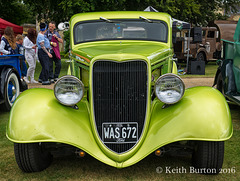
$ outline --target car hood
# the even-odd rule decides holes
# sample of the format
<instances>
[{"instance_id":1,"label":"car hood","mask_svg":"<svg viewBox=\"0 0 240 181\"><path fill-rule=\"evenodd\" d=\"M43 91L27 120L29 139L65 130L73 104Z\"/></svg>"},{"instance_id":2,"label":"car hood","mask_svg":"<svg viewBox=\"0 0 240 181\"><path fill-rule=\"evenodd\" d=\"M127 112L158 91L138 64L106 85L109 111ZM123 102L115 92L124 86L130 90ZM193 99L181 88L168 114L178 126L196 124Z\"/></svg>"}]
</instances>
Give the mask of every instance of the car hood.
<instances>
[{"instance_id":1,"label":"car hood","mask_svg":"<svg viewBox=\"0 0 240 181\"><path fill-rule=\"evenodd\" d=\"M170 47L168 47L165 43L149 41L100 41L102 42L98 42L84 43L74 47L73 50L73 54L75 54L82 61L86 60L85 61L89 63L92 59L101 59L112 60L110 59L121 61L132 59L144 59L148 60L152 63L159 62L157 61L165 60L168 56L172 55L172 51Z\"/></svg>"}]
</instances>

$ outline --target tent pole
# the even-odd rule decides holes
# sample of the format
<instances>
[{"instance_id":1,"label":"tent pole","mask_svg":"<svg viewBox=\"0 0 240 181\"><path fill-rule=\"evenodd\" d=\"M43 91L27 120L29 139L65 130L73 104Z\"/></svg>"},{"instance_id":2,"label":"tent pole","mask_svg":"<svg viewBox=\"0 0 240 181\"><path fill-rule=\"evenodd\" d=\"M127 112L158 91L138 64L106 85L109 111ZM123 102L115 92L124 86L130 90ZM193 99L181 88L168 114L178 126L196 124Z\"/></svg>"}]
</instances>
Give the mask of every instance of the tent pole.
<instances>
[{"instance_id":1,"label":"tent pole","mask_svg":"<svg viewBox=\"0 0 240 181\"><path fill-rule=\"evenodd\" d=\"M189 58L190 44L190 30L188 30L188 38L187 42L188 40L187 45L187 65L186 72L189 73L190 73L189 68Z\"/></svg>"}]
</instances>

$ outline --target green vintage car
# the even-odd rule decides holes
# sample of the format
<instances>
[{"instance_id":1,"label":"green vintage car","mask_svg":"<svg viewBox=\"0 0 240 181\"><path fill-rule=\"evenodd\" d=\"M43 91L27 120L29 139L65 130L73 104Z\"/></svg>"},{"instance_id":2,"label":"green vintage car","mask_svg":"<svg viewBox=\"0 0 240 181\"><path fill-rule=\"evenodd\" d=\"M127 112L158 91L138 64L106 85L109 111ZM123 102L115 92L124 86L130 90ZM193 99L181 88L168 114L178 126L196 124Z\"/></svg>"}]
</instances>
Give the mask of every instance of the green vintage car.
<instances>
[{"instance_id":1,"label":"green vintage car","mask_svg":"<svg viewBox=\"0 0 240 181\"><path fill-rule=\"evenodd\" d=\"M68 74L57 81L53 90L45 89L31 89L22 93L15 102L11 111L9 123L7 127L7 136L14 144L15 157L18 165L25 172L41 171L50 165L55 150L65 150L82 156L86 153L106 164L119 168L127 167L137 163L153 152L158 156L172 151L178 152L182 150L191 151L194 167L204 169L212 169L212 173L218 173L222 166L224 155L224 141L229 139L232 134L232 126L229 108L223 95L216 89L209 87L197 87L186 89L180 77L176 75L177 68L173 58L172 35L172 19L168 14L153 12L96 12L76 14L72 17L69 24L71 50Z\"/></svg>"},{"instance_id":2,"label":"green vintage car","mask_svg":"<svg viewBox=\"0 0 240 181\"><path fill-rule=\"evenodd\" d=\"M234 42L225 40L221 40L223 41L223 51L222 56L220 60L218 60L218 64L219 66L215 76L214 84L220 92L222 92L228 101L235 104L240 105L240 19L239 19L235 32L233 39L234 39Z\"/></svg>"}]
</instances>

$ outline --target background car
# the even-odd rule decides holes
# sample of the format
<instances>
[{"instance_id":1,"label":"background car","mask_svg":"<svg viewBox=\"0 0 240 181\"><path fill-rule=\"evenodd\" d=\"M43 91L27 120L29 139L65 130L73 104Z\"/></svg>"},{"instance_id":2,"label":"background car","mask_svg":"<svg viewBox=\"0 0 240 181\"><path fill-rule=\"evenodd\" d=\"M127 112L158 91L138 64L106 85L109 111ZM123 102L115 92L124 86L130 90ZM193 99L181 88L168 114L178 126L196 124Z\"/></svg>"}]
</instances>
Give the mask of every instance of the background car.
<instances>
[{"instance_id":1,"label":"background car","mask_svg":"<svg viewBox=\"0 0 240 181\"><path fill-rule=\"evenodd\" d=\"M217 89L223 93L226 98L230 101L239 105L240 105L240 20L239 20L235 31L234 38L235 42L224 40L223 41L223 53L222 57L223 58L218 61L219 66L215 77L214 85L217 85Z\"/></svg>"},{"instance_id":2,"label":"background car","mask_svg":"<svg viewBox=\"0 0 240 181\"><path fill-rule=\"evenodd\" d=\"M6 111L10 110L14 102L19 95L21 91L26 90L28 86L27 85L21 78L20 61L18 57L22 55L0 55L0 110Z\"/></svg>"}]
</instances>

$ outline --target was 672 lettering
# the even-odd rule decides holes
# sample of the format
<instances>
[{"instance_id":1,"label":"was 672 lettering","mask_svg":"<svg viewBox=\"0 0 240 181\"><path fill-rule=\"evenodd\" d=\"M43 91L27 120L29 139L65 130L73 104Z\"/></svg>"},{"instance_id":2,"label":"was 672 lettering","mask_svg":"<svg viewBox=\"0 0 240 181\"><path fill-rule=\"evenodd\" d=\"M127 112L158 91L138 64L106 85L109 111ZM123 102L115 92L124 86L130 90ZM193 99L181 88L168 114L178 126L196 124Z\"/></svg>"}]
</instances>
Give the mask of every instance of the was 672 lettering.
<instances>
[{"instance_id":1,"label":"was 672 lettering","mask_svg":"<svg viewBox=\"0 0 240 181\"><path fill-rule=\"evenodd\" d=\"M136 142L138 139L138 126L137 122L132 122L130 123L103 123L102 130L102 139L104 143L117 143L121 142L126 143L136 143Z\"/></svg>"}]
</instances>

